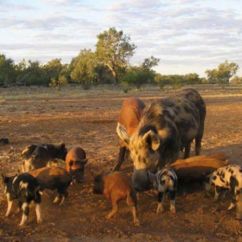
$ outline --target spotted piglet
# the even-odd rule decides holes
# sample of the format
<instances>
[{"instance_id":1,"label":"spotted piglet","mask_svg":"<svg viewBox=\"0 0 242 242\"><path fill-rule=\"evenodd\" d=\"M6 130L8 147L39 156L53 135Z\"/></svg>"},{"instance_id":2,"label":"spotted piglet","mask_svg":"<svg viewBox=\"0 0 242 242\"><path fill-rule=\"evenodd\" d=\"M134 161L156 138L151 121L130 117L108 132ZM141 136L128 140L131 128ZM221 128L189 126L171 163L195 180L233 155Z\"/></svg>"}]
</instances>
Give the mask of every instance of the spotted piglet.
<instances>
[{"instance_id":1,"label":"spotted piglet","mask_svg":"<svg viewBox=\"0 0 242 242\"><path fill-rule=\"evenodd\" d=\"M176 174L174 170L169 168L165 168L160 170L155 174L149 172L149 177L152 183L154 188L158 191L158 204L157 208L156 213L163 212L164 210L164 203L165 195L167 194L170 200L170 211L174 214L176 213L175 202L176 193L177 189L177 183L178 179Z\"/></svg>"},{"instance_id":2,"label":"spotted piglet","mask_svg":"<svg viewBox=\"0 0 242 242\"><path fill-rule=\"evenodd\" d=\"M208 176L208 180L205 184L205 188L208 193L210 191L213 186L215 191L215 195L214 199L217 201L222 190L226 189L231 191L232 196L232 200L228 208L228 210L230 210L234 208L239 203L239 199L242 188L242 168L238 165L232 164L217 169Z\"/></svg>"},{"instance_id":3,"label":"spotted piglet","mask_svg":"<svg viewBox=\"0 0 242 242\"><path fill-rule=\"evenodd\" d=\"M22 226L26 224L29 215L30 205L32 202L35 204L35 208L37 219L37 223L41 223L42 219L40 207L41 199L40 189L40 185L37 180L37 179L27 173L21 173L23 174L7 177L9 176L6 176L2 175L2 181L4 186L4 190L7 198L8 207L7 205L7 211L5 215L7 217L9 216L12 209L13 202L15 199L18 203L19 207L22 211L22 217L21 221L19 225Z\"/></svg>"}]
</instances>

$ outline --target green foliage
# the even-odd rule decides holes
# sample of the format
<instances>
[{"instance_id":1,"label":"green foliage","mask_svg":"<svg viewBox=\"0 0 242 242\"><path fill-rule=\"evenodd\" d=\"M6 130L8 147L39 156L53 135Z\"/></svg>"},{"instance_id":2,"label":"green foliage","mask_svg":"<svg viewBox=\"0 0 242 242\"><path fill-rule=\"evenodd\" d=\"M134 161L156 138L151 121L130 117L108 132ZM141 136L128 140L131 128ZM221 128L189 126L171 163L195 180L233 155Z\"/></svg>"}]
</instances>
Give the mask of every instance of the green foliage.
<instances>
[{"instance_id":1,"label":"green foliage","mask_svg":"<svg viewBox=\"0 0 242 242\"><path fill-rule=\"evenodd\" d=\"M189 73L191 74L181 75L166 75L156 74L155 78L155 82L159 85L161 89L168 85L172 86L176 88L180 87L184 85L188 85L199 84L202 82L201 78L199 78L198 74L194 73Z\"/></svg>"},{"instance_id":2,"label":"green foliage","mask_svg":"<svg viewBox=\"0 0 242 242\"><path fill-rule=\"evenodd\" d=\"M145 69L142 67L130 67L122 77L121 82L122 83L126 83L129 85L134 86L138 88L140 88L142 84L148 83L152 83L154 79L155 73L154 71Z\"/></svg>"},{"instance_id":3,"label":"green foliage","mask_svg":"<svg viewBox=\"0 0 242 242\"><path fill-rule=\"evenodd\" d=\"M55 59L51 60L46 64L43 67L43 68L45 72L47 80L48 78L48 83L50 83L52 79L57 80L58 80L60 74L63 68L63 66L61 62L61 59Z\"/></svg>"},{"instance_id":4,"label":"green foliage","mask_svg":"<svg viewBox=\"0 0 242 242\"><path fill-rule=\"evenodd\" d=\"M115 81L116 82L118 81L120 72L128 66L128 61L131 56L133 56L136 47L134 44L130 43L130 37L126 35L124 35L123 31L118 31L114 28L110 28L97 36L98 40L96 46L96 54L99 62L106 66L110 71L112 74Z\"/></svg>"},{"instance_id":5,"label":"green foliage","mask_svg":"<svg viewBox=\"0 0 242 242\"><path fill-rule=\"evenodd\" d=\"M74 82L82 84L83 87L87 88L91 85L96 83L97 81L97 74L96 72L97 62L95 53L90 50L83 49L85 50L81 50L78 56L71 61L70 67L71 73L70 71L71 80Z\"/></svg>"},{"instance_id":6,"label":"green foliage","mask_svg":"<svg viewBox=\"0 0 242 242\"><path fill-rule=\"evenodd\" d=\"M239 67L236 63L232 62L228 62L227 59L225 62L220 64L217 68L209 70L206 70L207 78L209 83L215 83L224 84L228 84L231 77L236 74L236 73L239 68Z\"/></svg>"},{"instance_id":7,"label":"green foliage","mask_svg":"<svg viewBox=\"0 0 242 242\"><path fill-rule=\"evenodd\" d=\"M50 61L45 65L44 66L44 70L45 70L49 85L49 86L54 87L56 87L60 89L60 87L67 84L68 83L69 75L68 69L68 65L64 65L61 63L61 59L54 59Z\"/></svg>"},{"instance_id":8,"label":"green foliage","mask_svg":"<svg viewBox=\"0 0 242 242\"><path fill-rule=\"evenodd\" d=\"M43 68L41 67L39 62L37 61L31 62L33 61L29 61L27 67L18 75L17 79L17 83L21 85L28 85L26 86L33 85L43 85L48 86L49 82L48 76L47 75Z\"/></svg>"},{"instance_id":9,"label":"green foliage","mask_svg":"<svg viewBox=\"0 0 242 242\"><path fill-rule=\"evenodd\" d=\"M161 59L156 58L152 56L149 58L145 58L142 64L142 67L147 70L151 70L153 67L157 66L160 60Z\"/></svg>"},{"instance_id":10,"label":"green foliage","mask_svg":"<svg viewBox=\"0 0 242 242\"><path fill-rule=\"evenodd\" d=\"M15 83L16 77L16 72L13 60L9 58L6 58L5 55L1 54L0 55L0 86L7 86L7 85Z\"/></svg>"},{"instance_id":11,"label":"green foliage","mask_svg":"<svg viewBox=\"0 0 242 242\"><path fill-rule=\"evenodd\" d=\"M108 68L106 68L108 67L100 63L95 67L95 71L97 75L97 83L100 84L110 84L115 82L114 78L112 74Z\"/></svg>"},{"instance_id":12,"label":"green foliage","mask_svg":"<svg viewBox=\"0 0 242 242\"><path fill-rule=\"evenodd\" d=\"M157 65L159 61L159 59L152 56L150 58L146 58L140 66L130 66L122 76L121 78L121 82L124 87L124 83L138 88L142 87L140 86L147 83L153 83L155 79L154 79L156 74L155 73L151 68Z\"/></svg>"}]
</instances>

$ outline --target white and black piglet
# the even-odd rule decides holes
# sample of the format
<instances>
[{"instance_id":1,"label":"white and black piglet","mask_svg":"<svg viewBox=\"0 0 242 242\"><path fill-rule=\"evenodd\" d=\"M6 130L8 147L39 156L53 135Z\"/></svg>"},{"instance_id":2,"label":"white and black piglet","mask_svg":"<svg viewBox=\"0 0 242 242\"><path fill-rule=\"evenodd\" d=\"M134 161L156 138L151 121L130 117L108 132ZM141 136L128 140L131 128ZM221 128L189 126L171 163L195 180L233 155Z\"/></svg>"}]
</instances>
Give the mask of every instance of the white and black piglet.
<instances>
[{"instance_id":1,"label":"white and black piglet","mask_svg":"<svg viewBox=\"0 0 242 242\"><path fill-rule=\"evenodd\" d=\"M230 210L235 207L238 204L240 195L242 188L242 170L241 166L233 164L231 164L226 166L218 168L218 169L211 173L208 177L208 179L205 184L205 188L207 192L211 191L212 187L214 187L215 195L213 199L218 200L222 190L226 189L230 191L232 195L232 200L228 208L228 210Z\"/></svg>"},{"instance_id":2,"label":"white and black piglet","mask_svg":"<svg viewBox=\"0 0 242 242\"><path fill-rule=\"evenodd\" d=\"M8 205L7 206L7 211L5 215L7 217L9 216L12 208L13 202L15 199L18 203L18 207L22 210L22 217L21 221L19 225L21 226L25 225L26 222L28 218L29 212L29 207L31 202L34 202L37 219L37 223L41 223L42 219L40 208L41 199L40 190L40 186L36 178L27 173L24 173L19 175L11 176L10 177L2 175L2 179L4 187L4 191L6 195Z\"/></svg>"},{"instance_id":3,"label":"white and black piglet","mask_svg":"<svg viewBox=\"0 0 242 242\"><path fill-rule=\"evenodd\" d=\"M178 179L176 174L174 170L169 168L165 168L158 171L154 174L150 172L149 171L149 176L151 183L152 181L153 186L158 192L158 204L157 208L156 213L163 212L164 210L164 203L165 197L167 194L170 201L170 211L175 214L176 212L175 202L177 189L177 185Z\"/></svg>"}]
</instances>

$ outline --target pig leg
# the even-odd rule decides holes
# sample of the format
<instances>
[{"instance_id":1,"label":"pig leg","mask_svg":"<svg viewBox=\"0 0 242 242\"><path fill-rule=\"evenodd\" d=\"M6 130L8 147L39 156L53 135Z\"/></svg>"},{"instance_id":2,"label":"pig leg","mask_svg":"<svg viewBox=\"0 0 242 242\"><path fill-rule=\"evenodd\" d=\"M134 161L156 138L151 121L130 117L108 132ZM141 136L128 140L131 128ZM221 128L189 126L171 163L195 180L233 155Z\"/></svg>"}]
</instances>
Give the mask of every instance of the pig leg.
<instances>
[{"instance_id":1,"label":"pig leg","mask_svg":"<svg viewBox=\"0 0 242 242\"><path fill-rule=\"evenodd\" d=\"M40 203L36 203L35 205L35 209L37 221L38 224L42 222L42 218L40 206Z\"/></svg>"},{"instance_id":2,"label":"pig leg","mask_svg":"<svg viewBox=\"0 0 242 242\"><path fill-rule=\"evenodd\" d=\"M68 192L66 190L68 186L66 186L62 184L61 185L61 186L57 188L58 195L56 197L53 202L54 203L59 203L59 205L62 205L65 199L68 195Z\"/></svg>"},{"instance_id":3,"label":"pig leg","mask_svg":"<svg viewBox=\"0 0 242 242\"><path fill-rule=\"evenodd\" d=\"M170 201L170 209L171 213L175 214L176 213L175 200L176 195L176 191L172 190L168 192L168 194Z\"/></svg>"},{"instance_id":4,"label":"pig leg","mask_svg":"<svg viewBox=\"0 0 242 242\"><path fill-rule=\"evenodd\" d=\"M22 204L22 210L23 212L21 221L19 225L20 226L26 225L24 224L26 223L29 213L29 204L25 202Z\"/></svg>"},{"instance_id":5,"label":"pig leg","mask_svg":"<svg viewBox=\"0 0 242 242\"><path fill-rule=\"evenodd\" d=\"M185 159L189 157L190 155L191 143L189 143L185 146L184 159Z\"/></svg>"},{"instance_id":6,"label":"pig leg","mask_svg":"<svg viewBox=\"0 0 242 242\"><path fill-rule=\"evenodd\" d=\"M113 192L111 195L112 209L110 213L106 216L107 219L111 219L118 211L118 201L117 197Z\"/></svg>"},{"instance_id":7,"label":"pig leg","mask_svg":"<svg viewBox=\"0 0 242 242\"><path fill-rule=\"evenodd\" d=\"M7 210L5 215L7 218L10 214L12 208L13 202L14 201L10 199L10 195L11 194L7 193Z\"/></svg>"},{"instance_id":8,"label":"pig leg","mask_svg":"<svg viewBox=\"0 0 242 242\"><path fill-rule=\"evenodd\" d=\"M164 204L165 196L164 192L159 192L158 195L158 205L156 211L157 215L159 212L163 212L164 210Z\"/></svg>"},{"instance_id":9,"label":"pig leg","mask_svg":"<svg viewBox=\"0 0 242 242\"><path fill-rule=\"evenodd\" d=\"M17 213L21 212L22 204L23 203L19 201L18 204L18 208Z\"/></svg>"},{"instance_id":10,"label":"pig leg","mask_svg":"<svg viewBox=\"0 0 242 242\"><path fill-rule=\"evenodd\" d=\"M125 159L125 154L127 150L127 148L125 147L120 147L118 161L116 165L113 170L113 171L117 171L121 169L120 168Z\"/></svg>"},{"instance_id":11,"label":"pig leg","mask_svg":"<svg viewBox=\"0 0 242 242\"><path fill-rule=\"evenodd\" d=\"M200 124L199 132L197 136L195 138L195 154L198 155L200 154L201 146L202 139L204 131L204 122L203 120Z\"/></svg>"},{"instance_id":12,"label":"pig leg","mask_svg":"<svg viewBox=\"0 0 242 242\"><path fill-rule=\"evenodd\" d=\"M219 191L219 187L215 186L215 192L214 199L216 202L219 198L219 193L220 195Z\"/></svg>"},{"instance_id":13,"label":"pig leg","mask_svg":"<svg viewBox=\"0 0 242 242\"><path fill-rule=\"evenodd\" d=\"M133 221L135 226L139 226L140 224L139 220L137 216L137 199L135 191L130 191L132 192L128 193L127 198L127 203L129 207L130 205L133 218Z\"/></svg>"},{"instance_id":14,"label":"pig leg","mask_svg":"<svg viewBox=\"0 0 242 242\"><path fill-rule=\"evenodd\" d=\"M237 179L235 177L231 177L230 182L231 191L232 195L232 200L228 208L228 210L230 210L234 208L239 201L240 190L237 185L238 183Z\"/></svg>"},{"instance_id":15,"label":"pig leg","mask_svg":"<svg viewBox=\"0 0 242 242\"><path fill-rule=\"evenodd\" d=\"M68 195L68 193L66 190L61 196L61 200L59 204L60 205L62 205L65 199Z\"/></svg>"}]
</instances>

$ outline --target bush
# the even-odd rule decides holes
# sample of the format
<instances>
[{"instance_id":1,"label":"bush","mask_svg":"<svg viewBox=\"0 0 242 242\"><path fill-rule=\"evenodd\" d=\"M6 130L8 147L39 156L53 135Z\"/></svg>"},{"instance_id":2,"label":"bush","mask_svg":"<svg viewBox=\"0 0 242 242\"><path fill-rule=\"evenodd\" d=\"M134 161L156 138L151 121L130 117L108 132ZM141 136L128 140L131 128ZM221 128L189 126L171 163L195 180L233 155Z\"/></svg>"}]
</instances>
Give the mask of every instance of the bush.
<instances>
[{"instance_id":1,"label":"bush","mask_svg":"<svg viewBox=\"0 0 242 242\"><path fill-rule=\"evenodd\" d=\"M202 79L195 73L189 73L191 74L181 75L166 75L156 74L154 80L155 78L155 81L159 86L162 90L165 86L169 85L175 88L179 88L184 85L189 85L198 84L202 83Z\"/></svg>"},{"instance_id":2,"label":"bush","mask_svg":"<svg viewBox=\"0 0 242 242\"><path fill-rule=\"evenodd\" d=\"M154 81L155 74L154 71L145 69L146 68L140 67L132 67L127 70L127 71L121 78L121 83L126 83L131 86L135 86L135 87L139 88L144 84L149 83L153 83Z\"/></svg>"}]
</instances>

